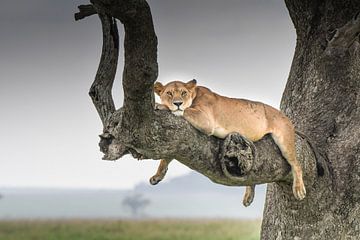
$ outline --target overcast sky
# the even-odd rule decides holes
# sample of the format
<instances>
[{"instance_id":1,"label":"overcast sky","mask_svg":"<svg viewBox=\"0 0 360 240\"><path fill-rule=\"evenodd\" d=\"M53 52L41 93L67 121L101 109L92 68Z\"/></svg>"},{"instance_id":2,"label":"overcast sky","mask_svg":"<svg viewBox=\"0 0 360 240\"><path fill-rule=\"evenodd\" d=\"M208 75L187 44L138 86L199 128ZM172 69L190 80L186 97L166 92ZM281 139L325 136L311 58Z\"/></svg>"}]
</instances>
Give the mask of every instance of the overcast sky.
<instances>
[{"instance_id":1,"label":"overcast sky","mask_svg":"<svg viewBox=\"0 0 360 240\"><path fill-rule=\"evenodd\" d=\"M87 4L87 1L73 0L52 1L48 0L2 0L0 11L0 162L0 187L54 187L129 188L141 181L146 181L156 170L158 161L137 161L129 157L113 162L102 161L98 146L98 136L102 129L101 122L87 94L95 74L101 51L101 28L97 15L78 22L73 21L73 15L78 4ZM149 0L159 41L159 81L164 83L176 79L187 81L196 77L199 85L205 85L222 95L263 101L278 108L291 64L296 38L294 30L283 1L279 0L177 0ZM123 59L121 55L116 84L113 91L118 108L122 103L121 74ZM168 178L190 172L188 168L178 163L172 162L168 172ZM123 40L123 31L119 39Z\"/></svg>"}]
</instances>

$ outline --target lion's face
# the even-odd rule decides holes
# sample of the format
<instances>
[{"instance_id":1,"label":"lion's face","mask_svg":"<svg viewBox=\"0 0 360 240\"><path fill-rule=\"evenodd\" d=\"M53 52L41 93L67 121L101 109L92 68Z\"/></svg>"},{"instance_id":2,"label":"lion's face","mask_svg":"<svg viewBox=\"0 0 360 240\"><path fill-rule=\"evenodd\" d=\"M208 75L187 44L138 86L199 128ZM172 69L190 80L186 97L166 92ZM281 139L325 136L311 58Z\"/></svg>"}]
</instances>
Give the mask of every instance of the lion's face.
<instances>
[{"instance_id":1,"label":"lion's face","mask_svg":"<svg viewBox=\"0 0 360 240\"><path fill-rule=\"evenodd\" d=\"M169 83L164 86L159 82L154 83L154 89L155 93L159 95L161 99L161 104L166 106L176 115L182 115L184 110L190 107L192 102L196 95L195 88L196 90L196 81L195 79L186 83L179 81L174 81Z\"/></svg>"}]
</instances>

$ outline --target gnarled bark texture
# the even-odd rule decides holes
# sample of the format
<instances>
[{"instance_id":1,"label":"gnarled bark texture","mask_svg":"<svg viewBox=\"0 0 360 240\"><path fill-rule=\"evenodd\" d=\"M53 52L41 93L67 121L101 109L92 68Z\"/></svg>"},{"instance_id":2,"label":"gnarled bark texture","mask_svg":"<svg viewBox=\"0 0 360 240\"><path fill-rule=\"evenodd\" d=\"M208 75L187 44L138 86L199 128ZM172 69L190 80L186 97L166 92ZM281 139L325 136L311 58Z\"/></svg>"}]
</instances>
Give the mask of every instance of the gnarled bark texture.
<instances>
[{"instance_id":1,"label":"gnarled bark texture","mask_svg":"<svg viewBox=\"0 0 360 240\"><path fill-rule=\"evenodd\" d=\"M284 185L277 183L269 184L262 228L262 239L360 239L360 66L359 36L360 30L360 18L357 14L360 10L360 1L309 1L285 0L286 4L297 33L297 44L289 78L282 99L281 108L293 121L298 128L312 138L316 144L326 156L326 160L330 170L329 178L318 178L303 202L295 202L283 191Z\"/></svg>"},{"instance_id":2,"label":"gnarled bark texture","mask_svg":"<svg viewBox=\"0 0 360 240\"><path fill-rule=\"evenodd\" d=\"M106 160L116 160L128 153L139 159L175 159L206 176L214 182L225 185L238 186L265 183L269 183L262 230L262 239L327 239L331 237L337 239L360 239L359 219L360 215L359 194L360 190L359 127L360 114L359 79L360 72L359 47L359 34L360 18L355 14L359 8L359 1L305 1L287 0L286 3L298 34L297 46L292 68L283 97L281 108L293 121L298 129L306 133L323 154L317 155L308 140L299 135L296 139L297 157L303 167L307 196L303 201L295 201L291 189L292 179L289 166L269 135L254 144L238 134L231 134L224 140L202 134L183 119L167 112L154 110L154 97L152 87L158 75L157 54L157 39L154 30L150 9L145 0L91 0L91 4L79 6L79 12L74 16L78 20L97 13L103 26L103 50L98 71L90 91L90 95L103 123L104 130L101 135L100 148ZM124 105L121 109L115 110L111 94L118 57L118 36L115 18L120 20L125 29L125 64L123 73Z\"/></svg>"}]
</instances>

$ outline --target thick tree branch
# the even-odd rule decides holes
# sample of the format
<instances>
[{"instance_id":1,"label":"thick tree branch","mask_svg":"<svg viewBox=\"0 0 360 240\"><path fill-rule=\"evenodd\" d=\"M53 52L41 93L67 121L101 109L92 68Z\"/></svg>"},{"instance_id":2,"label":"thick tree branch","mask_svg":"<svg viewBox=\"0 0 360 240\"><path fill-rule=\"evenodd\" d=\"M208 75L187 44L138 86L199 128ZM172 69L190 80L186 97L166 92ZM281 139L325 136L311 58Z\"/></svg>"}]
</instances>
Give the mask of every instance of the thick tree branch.
<instances>
[{"instance_id":1,"label":"thick tree branch","mask_svg":"<svg viewBox=\"0 0 360 240\"><path fill-rule=\"evenodd\" d=\"M153 85L156 80L158 75L157 52L157 38L155 33L150 8L145 0L139 0L137 1L119 1L129 7L123 8L119 7L115 7L114 16L120 19L124 25L125 31L125 39L124 43L125 53L125 61L123 75L124 101L124 112L131 121L125 127L133 126L137 124L141 124L153 115L154 102Z\"/></svg>"},{"instance_id":2,"label":"thick tree branch","mask_svg":"<svg viewBox=\"0 0 360 240\"><path fill-rule=\"evenodd\" d=\"M145 123L133 134L141 137L135 139L122 129L118 121L123 118L123 111L119 109L109 121L110 125L107 128L108 135L103 138L103 143L108 146L102 149L105 154L104 159L115 160L128 153L136 153L136 157L151 159L176 159L185 165L201 173L206 176L214 182L225 185L238 186L242 186L272 182L285 182L288 187L291 195L291 184L292 178L290 172L290 167L286 161L282 156L277 146L272 139L271 136L267 136L263 139L255 143L248 141L237 134L231 134L224 140L213 137L209 137L195 129L187 122L183 118L174 116L166 111L155 111L154 121ZM306 140L298 136L296 140L297 150L297 156L303 167L306 186L311 186L318 176L317 171L317 162L313 150Z\"/></svg>"}]
</instances>

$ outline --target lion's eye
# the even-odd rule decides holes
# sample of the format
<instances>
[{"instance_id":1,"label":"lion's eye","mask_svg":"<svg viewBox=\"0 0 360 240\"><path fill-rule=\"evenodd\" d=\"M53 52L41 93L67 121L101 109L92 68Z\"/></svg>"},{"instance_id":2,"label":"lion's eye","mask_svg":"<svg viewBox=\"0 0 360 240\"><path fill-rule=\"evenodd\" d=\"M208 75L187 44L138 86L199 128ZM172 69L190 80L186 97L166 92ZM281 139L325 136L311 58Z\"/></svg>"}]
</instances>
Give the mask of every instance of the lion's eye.
<instances>
[{"instance_id":1,"label":"lion's eye","mask_svg":"<svg viewBox=\"0 0 360 240\"><path fill-rule=\"evenodd\" d=\"M184 97L188 94L187 93L186 91L182 91L181 95Z\"/></svg>"},{"instance_id":2,"label":"lion's eye","mask_svg":"<svg viewBox=\"0 0 360 240\"><path fill-rule=\"evenodd\" d=\"M170 97L172 97L172 92L168 91L168 92L165 93Z\"/></svg>"}]
</instances>

